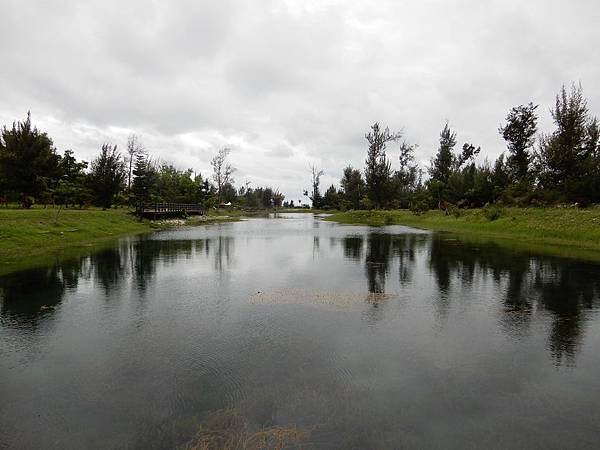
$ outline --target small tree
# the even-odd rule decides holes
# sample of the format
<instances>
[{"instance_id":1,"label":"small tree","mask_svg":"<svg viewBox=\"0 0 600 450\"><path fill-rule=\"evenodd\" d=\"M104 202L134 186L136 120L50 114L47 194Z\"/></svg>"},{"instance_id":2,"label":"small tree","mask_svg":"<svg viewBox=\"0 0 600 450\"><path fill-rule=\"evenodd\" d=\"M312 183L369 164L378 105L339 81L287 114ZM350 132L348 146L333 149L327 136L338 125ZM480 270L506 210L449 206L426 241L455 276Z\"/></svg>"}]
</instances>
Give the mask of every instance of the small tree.
<instances>
[{"instance_id":1,"label":"small tree","mask_svg":"<svg viewBox=\"0 0 600 450\"><path fill-rule=\"evenodd\" d=\"M316 209L322 207L322 197L320 193L320 179L324 172L325 171L318 169L316 166L312 165L310 166L311 174L311 190L310 194L306 189L303 194L308 197L312 202L312 207Z\"/></svg>"},{"instance_id":2,"label":"small tree","mask_svg":"<svg viewBox=\"0 0 600 450\"><path fill-rule=\"evenodd\" d=\"M224 148L219 150L218 154L210 161L213 168L213 179L217 187L217 193L219 202L223 201L222 200L223 189L225 185L234 183L232 176L236 169L227 161L228 156L231 151L229 148Z\"/></svg>"},{"instance_id":3,"label":"small tree","mask_svg":"<svg viewBox=\"0 0 600 450\"><path fill-rule=\"evenodd\" d=\"M451 130L448 123L446 123L440 135L439 146L437 153L431 164L429 171L431 180L445 184L447 184L454 165L454 157L453 150L456 143L456 133Z\"/></svg>"},{"instance_id":4,"label":"small tree","mask_svg":"<svg viewBox=\"0 0 600 450\"><path fill-rule=\"evenodd\" d=\"M364 136L369 144L366 162L365 173L365 179L368 196L377 209L383 206L390 200L390 189L391 165L386 156L386 146L387 142L394 141L401 137L401 133L390 133L389 128L381 129L377 122L371 126L371 131Z\"/></svg>"},{"instance_id":5,"label":"small tree","mask_svg":"<svg viewBox=\"0 0 600 450\"><path fill-rule=\"evenodd\" d=\"M102 147L99 155L91 164L90 182L97 204L105 208L110 208L116 195L122 191L125 178L125 166L116 145L112 146L106 142Z\"/></svg>"},{"instance_id":6,"label":"small tree","mask_svg":"<svg viewBox=\"0 0 600 450\"><path fill-rule=\"evenodd\" d=\"M56 186L60 177L59 163L60 157L56 152L51 139L32 125L30 112L24 122L13 123L11 130L4 126L0 143L0 178L3 182L5 189L16 194L20 194L23 199L31 197L40 198L45 191ZM31 201L23 201L24 205L31 206Z\"/></svg>"},{"instance_id":7,"label":"small tree","mask_svg":"<svg viewBox=\"0 0 600 450\"><path fill-rule=\"evenodd\" d=\"M509 152L508 165L512 182L529 184L531 181L529 172L529 168L532 157L531 150L535 142L535 136L537 132L537 117L535 111L539 106L532 103L528 103L530 104L513 107L506 118L506 124L499 128L499 132L507 143Z\"/></svg>"},{"instance_id":8,"label":"small tree","mask_svg":"<svg viewBox=\"0 0 600 450\"><path fill-rule=\"evenodd\" d=\"M417 165L414 161L414 153L417 145L410 145L405 141L400 145L399 164L399 170L395 171L393 182L395 192L401 207L408 207L410 203L410 195L416 190L419 179L419 170Z\"/></svg>"},{"instance_id":9,"label":"small tree","mask_svg":"<svg viewBox=\"0 0 600 450\"><path fill-rule=\"evenodd\" d=\"M598 186L597 176L598 164L598 138L600 133L596 118L590 117L587 105L581 86L573 85L569 94L563 85L560 94L556 96L555 106L551 113L557 128L552 134L541 138L538 160L540 171L540 183L542 187L553 190L566 200L594 199L592 192L596 191Z\"/></svg>"},{"instance_id":10,"label":"small tree","mask_svg":"<svg viewBox=\"0 0 600 450\"><path fill-rule=\"evenodd\" d=\"M340 209L340 197L338 192L333 184L326 190L323 199L323 207L327 209Z\"/></svg>"},{"instance_id":11,"label":"small tree","mask_svg":"<svg viewBox=\"0 0 600 450\"><path fill-rule=\"evenodd\" d=\"M273 194L273 207L277 208L281 207L284 201L285 197L279 190L275 190ZM293 202L292 200L291 207L293 207Z\"/></svg>"},{"instance_id":12,"label":"small tree","mask_svg":"<svg viewBox=\"0 0 600 450\"><path fill-rule=\"evenodd\" d=\"M340 184L343 192L344 201L347 208L355 209L359 209L361 201L366 192L365 185L361 172L357 169L355 169L351 166L347 166L344 170L342 179Z\"/></svg>"},{"instance_id":13,"label":"small tree","mask_svg":"<svg viewBox=\"0 0 600 450\"><path fill-rule=\"evenodd\" d=\"M78 162L76 159L72 150L66 150L59 163L60 179L54 191L54 197L55 201L66 206L70 204L77 204L81 207L90 201L91 196L86 186L86 175L84 171L88 167L88 163L84 161Z\"/></svg>"},{"instance_id":14,"label":"small tree","mask_svg":"<svg viewBox=\"0 0 600 450\"><path fill-rule=\"evenodd\" d=\"M128 166L128 171L127 188L131 190L132 181L133 167L136 161L137 161L136 156L144 152L143 146L140 142L138 137L134 134L130 134L127 141Z\"/></svg>"},{"instance_id":15,"label":"small tree","mask_svg":"<svg viewBox=\"0 0 600 450\"><path fill-rule=\"evenodd\" d=\"M132 173L134 177L132 184L132 189L138 210L142 210L144 203L147 203L150 199L157 187L158 177L157 172L149 158L148 155L143 152L139 152L135 154L136 160Z\"/></svg>"}]
</instances>

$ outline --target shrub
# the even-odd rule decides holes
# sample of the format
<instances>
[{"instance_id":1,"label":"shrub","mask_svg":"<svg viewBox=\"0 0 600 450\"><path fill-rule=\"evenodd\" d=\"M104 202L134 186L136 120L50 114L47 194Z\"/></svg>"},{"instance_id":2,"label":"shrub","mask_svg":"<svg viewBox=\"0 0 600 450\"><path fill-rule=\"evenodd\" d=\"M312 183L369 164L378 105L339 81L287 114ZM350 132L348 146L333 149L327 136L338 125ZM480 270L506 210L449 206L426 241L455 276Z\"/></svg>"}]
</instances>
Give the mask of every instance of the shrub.
<instances>
[{"instance_id":1,"label":"shrub","mask_svg":"<svg viewBox=\"0 0 600 450\"><path fill-rule=\"evenodd\" d=\"M487 220L492 221L499 219L502 215L503 213L502 208L497 205L492 205L486 204L486 205L483 209L483 213Z\"/></svg>"},{"instance_id":2,"label":"shrub","mask_svg":"<svg viewBox=\"0 0 600 450\"><path fill-rule=\"evenodd\" d=\"M460 208L455 205L451 204L448 204L445 213L446 211L446 215L452 215L456 218L458 218L461 216L461 212Z\"/></svg>"},{"instance_id":3,"label":"shrub","mask_svg":"<svg viewBox=\"0 0 600 450\"><path fill-rule=\"evenodd\" d=\"M410 205L410 209L412 213L416 215L420 215L421 214L429 209L429 204L424 200L414 200Z\"/></svg>"},{"instance_id":4,"label":"shrub","mask_svg":"<svg viewBox=\"0 0 600 450\"><path fill-rule=\"evenodd\" d=\"M21 207L24 209L30 209L33 205L35 202L35 201L34 197L25 195L23 195L21 199Z\"/></svg>"}]
</instances>

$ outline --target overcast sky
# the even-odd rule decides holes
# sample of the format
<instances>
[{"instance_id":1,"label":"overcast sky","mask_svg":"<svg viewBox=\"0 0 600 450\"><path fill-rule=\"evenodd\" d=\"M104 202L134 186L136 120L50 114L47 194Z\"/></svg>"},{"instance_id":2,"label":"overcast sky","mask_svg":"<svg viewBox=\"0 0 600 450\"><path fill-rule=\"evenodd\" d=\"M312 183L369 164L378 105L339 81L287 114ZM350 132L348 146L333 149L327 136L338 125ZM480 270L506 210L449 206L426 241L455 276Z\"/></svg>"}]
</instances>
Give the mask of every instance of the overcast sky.
<instances>
[{"instance_id":1,"label":"overcast sky","mask_svg":"<svg viewBox=\"0 0 600 450\"><path fill-rule=\"evenodd\" d=\"M325 169L324 185L338 183L343 167L349 164L362 168L366 150L364 135L374 120L404 133L408 141L419 145L417 157L425 166L436 149L438 134L447 119L458 134L459 145L466 141L482 147L482 155L493 159L505 149L497 130L510 107L531 101L540 104L540 128L551 131L549 109L562 83L581 82L593 114L600 112L600 2L596 0L342 1L309 0L125 1L39 1L3 0L0 15L0 122L7 124L31 111L34 124L50 134L60 152L72 148L80 158L91 160L105 140L124 147L128 133L135 132L152 155L182 168L193 168L207 176L210 159L220 147L230 147L238 186L248 179L254 186L267 184L280 189L288 199L298 200L309 181L309 164ZM394 167L397 163L397 146L387 148Z\"/></svg>"}]
</instances>

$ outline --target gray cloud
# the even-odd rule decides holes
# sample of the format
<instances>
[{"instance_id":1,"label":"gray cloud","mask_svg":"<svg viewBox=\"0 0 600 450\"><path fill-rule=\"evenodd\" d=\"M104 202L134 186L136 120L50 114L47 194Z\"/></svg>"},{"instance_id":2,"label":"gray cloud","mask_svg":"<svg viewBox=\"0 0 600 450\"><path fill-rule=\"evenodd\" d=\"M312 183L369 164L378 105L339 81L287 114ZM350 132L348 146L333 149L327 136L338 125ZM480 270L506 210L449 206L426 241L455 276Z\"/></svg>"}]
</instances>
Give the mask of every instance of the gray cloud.
<instances>
[{"instance_id":1,"label":"gray cloud","mask_svg":"<svg viewBox=\"0 0 600 450\"><path fill-rule=\"evenodd\" d=\"M480 2L474 0L405 2L311 1L192 1L170 2L62 1L54 2L5 0L0 31L0 121L10 123L31 109L35 123L53 136L59 149L73 148L80 157L91 159L104 140L124 145L128 132L140 133L146 147L157 157L207 174L211 155L221 146L231 146L237 181L272 184L297 201L308 182L308 165L313 163L325 168L324 184L337 182L346 163L362 167L365 153L364 132L376 120L404 133L409 141L419 144L418 160L426 163L435 151L438 133L446 119L457 130L460 143L467 140L483 147L483 154L493 159L504 150L497 129L510 106L531 101L541 104L541 128L552 129L548 110L561 84L581 81L594 113L600 106L598 51L600 8L596 1L496 0ZM395 164L396 148L388 149Z\"/></svg>"}]
</instances>

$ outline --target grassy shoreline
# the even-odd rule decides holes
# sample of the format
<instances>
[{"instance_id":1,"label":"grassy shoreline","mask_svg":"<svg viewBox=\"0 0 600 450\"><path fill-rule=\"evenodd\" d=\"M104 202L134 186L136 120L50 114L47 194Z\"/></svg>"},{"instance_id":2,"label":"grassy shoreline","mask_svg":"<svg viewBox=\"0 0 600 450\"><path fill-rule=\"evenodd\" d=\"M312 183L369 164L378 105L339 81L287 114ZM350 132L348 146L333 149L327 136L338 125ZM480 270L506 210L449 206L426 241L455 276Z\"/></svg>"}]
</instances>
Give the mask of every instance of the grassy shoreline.
<instances>
[{"instance_id":1,"label":"grassy shoreline","mask_svg":"<svg viewBox=\"0 0 600 450\"><path fill-rule=\"evenodd\" d=\"M147 221L140 221L126 209L113 209L104 211L99 209L79 210L79 209L33 208L28 210L18 209L0 209L0 275L18 270L47 264L61 257L68 257L90 249L104 245L122 236L150 232L161 228L161 226Z\"/></svg>"},{"instance_id":2,"label":"grassy shoreline","mask_svg":"<svg viewBox=\"0 0 600 450\"><path fill-rule=\"evenodd\" d=\"M35 207L31 209L22 209L0 208L0 276L20 270L53 264L62 259L76 257L111 244L117 239L125 236L152 232L177 226L193 226L235 221L254 216L262 216L275 211L209 210L208 216L191 216L186 220L141 221L127 209L64 209Z\"/></svg>"},{"instance_id":3,"label":"grassy shoreline","mask_svg":"<svg viewBox=\"0 0 600 450\"><path fill-rule=\"evenodd\" d=\"M417 215L405 210L383 211L355 211L335 213L325 219L344 224L357 224L373 226L402 225L435 231L447 232L467 237L471 239L499 241L505 245L533 251L591 260L600 261L600 208L581 209L571 208L502 208L499 212L499 217L494 220L490 220L484 209L461 210L458 216L447 215L441 211L430 211Z\"/></svg>"},{"instance_id":4,"label":"grassy shoreline","mask_svg":"<svg viewBox=\"0 0 600 450\"><path fill-rule=\"evenodd\" d=\"M430 211L420 215L415 215L408 211L355 211L335 213L323 219L344 224L358 224L374 226L401 225L456 234L466 239L480 241L493 241L520 250L596 261L600 261L600 207L582 210L567 208L503 208L497 220L489 220L482 209L461 211L458 217L446 215L439 211ZM113 243L117 239L124 236L151 232L179 225L201 225L229 221L236 221L248 217L265 214L272 211L215 210L210 212L209 216L201 219L192 217L186 221L140 221L126 209L101 210L97 209L82 210L76 209L65 210L34 208L30 210L14 209L0 209L0 275L29 268L51 264L60 259L74 257ZM276 211L281 212L306 212L302 211Z\"/></svg>"}]
</instances>

